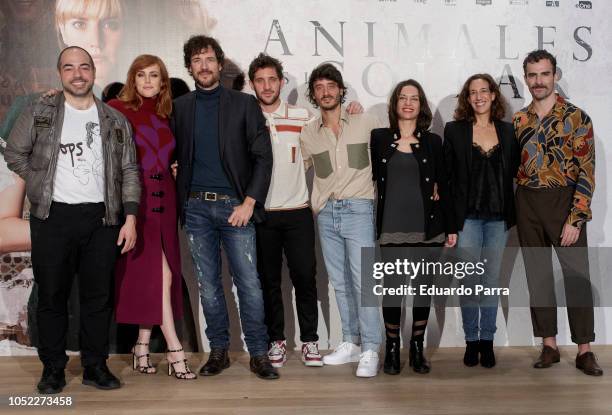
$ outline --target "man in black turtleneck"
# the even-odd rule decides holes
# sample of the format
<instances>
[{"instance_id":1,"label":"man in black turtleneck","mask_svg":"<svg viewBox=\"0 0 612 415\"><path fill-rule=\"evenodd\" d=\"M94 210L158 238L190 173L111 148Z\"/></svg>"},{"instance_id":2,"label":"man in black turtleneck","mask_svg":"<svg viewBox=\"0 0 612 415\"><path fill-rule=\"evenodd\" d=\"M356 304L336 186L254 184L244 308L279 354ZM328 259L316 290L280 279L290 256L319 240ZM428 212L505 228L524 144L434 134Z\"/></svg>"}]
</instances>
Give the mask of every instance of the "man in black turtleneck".
<instances>
[{"instance_id":1,"label":"man in black turtleneck","mask_svg":"<svg viewBox=\"0 0 612 415\"><path fill-rule=\"evenodd\" d=\"M206 334L210 342L211 351L208 361L200 370L200 375L209 376L216 375L229 366L229 320L221 278L220 245L225 249L238 294L241 321L245 339L251 358L250 369L262 379L278 379L278 373L270 364L267 357L268 337L264 319L264 306L261 287L257 272L254 222L261 222L264 217L264 205L270 183L273 159L269 135L264 118L255 97L224 88L219 82L225 54L216 40L205 36L193 36L184 44L184 63L196 83L196 90L175 100L170 124L177 141L177 187L178 209L181 223L185 228L200 287L200 296L207 325Z\"/></svg>"}]
</instances>

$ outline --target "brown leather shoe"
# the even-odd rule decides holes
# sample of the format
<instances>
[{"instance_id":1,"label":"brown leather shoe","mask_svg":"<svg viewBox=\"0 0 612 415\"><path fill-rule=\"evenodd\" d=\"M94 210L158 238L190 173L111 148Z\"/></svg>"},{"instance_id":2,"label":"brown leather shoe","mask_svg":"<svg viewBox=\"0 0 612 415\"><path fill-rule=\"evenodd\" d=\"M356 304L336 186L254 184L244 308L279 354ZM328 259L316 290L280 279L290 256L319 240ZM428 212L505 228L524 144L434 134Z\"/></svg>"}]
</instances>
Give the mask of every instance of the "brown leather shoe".
<instances>
[{"instance_id":1,"label":"brown leather shoe","mask_svg":"<svg viewBox=\"0 0 612 415\"><path fill-rule=\"evenodd\" d=\"M560 362L560 354L558 349L555 349L549 346L544 345L542 349L541 353L538 359L533 366L535 368L548 368L552 366L552 364Z\"/></svg>"},{"instance_id":2,"label":"brown leather shoe","mask_svg":"<svg viewBox=\"0 0 612 415\"><path fill-rule=\"evenodd\" d=\"M603 371L598 364L595 356L593 352L587 352L581 355L580 354L576 356L576 368L580 370L587 375L595 376L599 376L603 375Z\"/></svg>"}]
</instances>

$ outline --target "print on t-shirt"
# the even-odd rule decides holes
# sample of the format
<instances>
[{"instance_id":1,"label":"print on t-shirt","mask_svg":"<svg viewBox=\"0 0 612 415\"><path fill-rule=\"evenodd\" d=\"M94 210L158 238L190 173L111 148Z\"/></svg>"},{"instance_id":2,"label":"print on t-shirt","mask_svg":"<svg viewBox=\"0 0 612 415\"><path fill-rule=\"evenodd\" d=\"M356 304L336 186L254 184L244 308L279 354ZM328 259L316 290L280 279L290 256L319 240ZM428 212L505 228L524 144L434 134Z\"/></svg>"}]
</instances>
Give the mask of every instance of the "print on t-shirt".
<instances>
[{"instance_id":1,"label":"print on t-shirt","mask_svg":"<svg viewBox=\"0 0 612 415\"><path fill-rule=\"evenodd\" d=\"M98 146L93 145L94 140L97 144L100 140L100 129L99 124L92 122L87 122L86 127L87 134L85 143L81 142L63 144L59 146L63 154L70 154L72 165L74 169L73 173L78 179L81 184L87 185L92 176L96 176L100 177L103 175L102 166L102 155L100 154Z\"/></svg>"},{"instance_id":2,"label":"print on t-shirt","mask_svg":"<svg viewBox=\"0 0 612 415\"><path fill-rule=\"evenodd\" d=\"M65 115L60 144L53 200L66 203L100 202L104 200L104 168L100 125L96 106L86 110L78 110L66 104Z\"/></svg>"}]
</instances>

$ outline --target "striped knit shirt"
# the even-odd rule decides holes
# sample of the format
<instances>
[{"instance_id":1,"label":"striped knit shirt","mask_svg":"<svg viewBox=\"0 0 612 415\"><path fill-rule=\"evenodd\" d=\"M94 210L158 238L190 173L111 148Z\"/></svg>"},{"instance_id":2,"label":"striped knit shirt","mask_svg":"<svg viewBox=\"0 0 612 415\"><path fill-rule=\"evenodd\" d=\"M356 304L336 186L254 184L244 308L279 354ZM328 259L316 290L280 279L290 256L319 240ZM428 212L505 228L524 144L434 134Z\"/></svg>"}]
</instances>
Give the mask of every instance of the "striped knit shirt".
<instances>
[{"instance_id":1,"label":"striped knit shirt","mask_svg":"<svg viewBox=\"0 0 612 415\"><path fill-rule=\"evenodd\" d=\"M308 206L308 191L305 174L304 165L299 139L302 128L310 119L310 115L306 109L291 106L282 100L280 106L272 113L263 112L270 134L274 161L271 182L265 204L266 210L275 210L301 208Z\"/></svg>"}]
</instances>

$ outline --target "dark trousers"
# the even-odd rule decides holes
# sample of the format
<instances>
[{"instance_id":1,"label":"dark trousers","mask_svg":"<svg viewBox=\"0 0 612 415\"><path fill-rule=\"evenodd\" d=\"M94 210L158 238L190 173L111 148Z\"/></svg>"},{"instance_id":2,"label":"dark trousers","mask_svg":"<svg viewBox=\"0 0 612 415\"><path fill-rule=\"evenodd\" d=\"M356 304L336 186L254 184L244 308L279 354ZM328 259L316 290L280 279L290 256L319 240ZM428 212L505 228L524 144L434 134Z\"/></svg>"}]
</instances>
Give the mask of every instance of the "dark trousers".
<instances>
[{"instance_id":1,"label":"dark trousers","mask_svg":"<svg viewBox=\"0 0 612 415\"><path fill-rule=\"evenodd\" d=\"M578 241L570 247L560 247L561 234L573 201L574 187L535 189L519 186L516 193L517 221L518 234L523 254L530 297L532 323L535 337L552 337L557 335L557 312L552 261L552 246L555 250L562 268L570 329L572 341L578 344L588 343L594 341L594 317L588 258L586 223L582 226Z\"/></svg>"},{"instance_id":2,"label":"dark trousers","mask_svg":"<svg viewBox=\"0 0 612 415\"><path fill-rule=\"evenodd\" d=\"M316 272L315 242L314 223L311 209L307 207L301 209L278 211L270 211L266 213L267 221L258 225L256 230L258 258L258 269L263 288L266 322L270 341L284 340L284 313L281 284L282 274L282 255L285 254L291 280L295 289L296 306L300 333L300 341L305 342L318 341L317 329L318 321L317 293L315 276Z\"/></svg>"},{"instance_id":3,"label":"dark trousers","mask_svg":"<svg viewBox=\"0 0 612 415\"><path fill-rule=\"evenodd\" d=\"M30 221L32 248L32 259L34 278L38 286L38 297L37 318L39 338L38 355L43 364L63 368L69 360L65 352L68 321L67 303L75 273L78 274L80 311L80 340L81 360L84 367L104 362L108 358L109 336L109 327L112 310L112 292L113 272L118 249L116 244L118 236L118 227L103 226L102 220L105 212L104 203L68 204L52 202L48 219L41 220L31 216Z\"/></svg>"},{"instance_id":4,"label":"dark trousers","mask_svg":"<svg viewBox=\"0 0 612 415\"><path fill-rule=\"evenodd\" d=\"M404 244L389 244L381 245L382 260L385 262L394 262L398 259L408 259L417 263L423 259L427 261L437 261L441 253L442 244L408 243ZM420 295L420 286L431 286L434 278L430 275L420 275L410 281L410 285L416 288L416 294L413 299L412 315L413 323L419 321L427 321L430 313L431 295ZM402 304L403 298L398 296L383 296L383 317L385 324L393 326L401 324ZM391 275L384 279L384 287L392 288L396 288L407 282L407 278L401 278L395 275Z\"/></svg>"}]
</instances>

